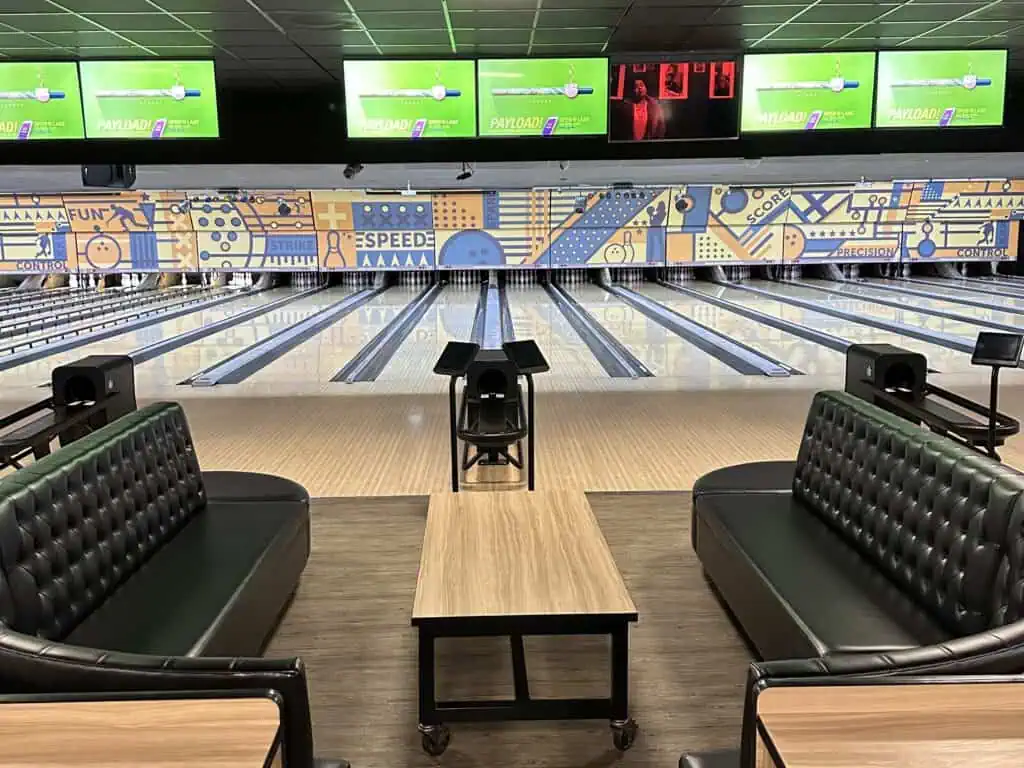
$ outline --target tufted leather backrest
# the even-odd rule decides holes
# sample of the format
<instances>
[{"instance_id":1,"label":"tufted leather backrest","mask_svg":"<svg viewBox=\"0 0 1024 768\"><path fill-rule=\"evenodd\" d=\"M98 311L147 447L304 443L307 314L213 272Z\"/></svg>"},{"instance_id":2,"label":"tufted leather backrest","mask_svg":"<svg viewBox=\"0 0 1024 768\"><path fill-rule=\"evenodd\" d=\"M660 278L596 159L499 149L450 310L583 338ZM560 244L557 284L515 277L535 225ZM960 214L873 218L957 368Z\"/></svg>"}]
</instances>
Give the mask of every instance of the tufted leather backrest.
<instances>
[{"instance_id":1,"label":"tufted leather backrest","mask_svg":"<svg viewBox=\"0 0 1024 768\"><path fill-rule=\"evenodd\" d=\"M178 404L156 403L132 413L0 481L0 623L13 630L52 640L62 640L151 556L205 506L203 482L184 413Z\"/></svg>"},{"instance_id":2,"label":"tufted leather backrest","mask_svg":"<svg viewBox=\"0 0 1024 768\"><path fill-rule=\"evenodd\" d=\"M1024 544L1014 552L1007 539L1012 519L1021 524L1023 475L964 446L924 429L842 391L816 394L806 421L792 490L836 531L953 633L964 636L1013 619L1021 611L1021 569L1024 565Z\"/></svg>"}]
</instances>

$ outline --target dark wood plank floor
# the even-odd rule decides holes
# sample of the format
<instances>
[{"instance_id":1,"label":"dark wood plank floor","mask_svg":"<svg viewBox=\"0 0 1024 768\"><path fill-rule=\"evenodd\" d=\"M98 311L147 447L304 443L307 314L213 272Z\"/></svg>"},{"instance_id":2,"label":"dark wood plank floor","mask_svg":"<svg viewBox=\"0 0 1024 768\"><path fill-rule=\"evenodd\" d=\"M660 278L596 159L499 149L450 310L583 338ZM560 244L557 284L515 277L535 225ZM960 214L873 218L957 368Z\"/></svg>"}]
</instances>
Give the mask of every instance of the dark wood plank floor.
<instances>
[{"instance_id":1,"label":"dark wood plank floor","mask_svg":"<svg viewBox=\"0 0 1024 768\"><path fill-rule=\"evenodd\" d=\"M603 722L456 725L451 746L440 762L454 768L541 766L548 768L591 768L614 764L647 768L674 766L682 749L725 747L737 741L748 652L707 587L689 543L689 493L597 493L588 495L641 617L632 634L631 685L633 712L642 729L637 745L621 759L612 748L609 729ZM317 751L351 760L356 768L390 768L431 765L433 761L421 752L416 732L416 635L409 625L427 497L333 499L315 502L313 510L313 551L300 590L267 654L302 656L308 664ZM526 642L532 695L606 695L609 669L607 642L599 638L532 638ZM438 665L439 694L447 697L512 696L508 641L467 639L440 643Z\"/></svg>"}]
</instances>

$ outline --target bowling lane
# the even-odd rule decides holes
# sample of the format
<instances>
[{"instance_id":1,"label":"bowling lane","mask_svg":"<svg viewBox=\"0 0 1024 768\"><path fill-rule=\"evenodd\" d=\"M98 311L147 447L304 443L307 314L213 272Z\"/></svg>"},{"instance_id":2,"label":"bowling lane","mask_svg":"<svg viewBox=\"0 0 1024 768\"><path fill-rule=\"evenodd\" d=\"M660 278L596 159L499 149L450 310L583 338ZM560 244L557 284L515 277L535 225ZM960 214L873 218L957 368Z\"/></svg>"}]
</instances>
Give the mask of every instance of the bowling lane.
<instances>
[{"instance_id":1,"label":"bowling lane","mask_svg":"<svg viewBox=\"0 0 1024 768\"><path fill-rule=\"evenodd\" d=\"M1020 297L994 295L971 290L968 285L978 288L986 288L985 285L961 283L955 283L951 281L944 281L934 278L934 282L910 282L895 280L878 280L880 284L896 287L904 287L948 297L955 302L958 297L964 297L989 303L1019 309L1024 309L1024 290L1020 290ZM930 278L920 278L925 281ZM998 290L998 286L991 287ZM867 281L868 284L875 281Z\"/></svg>"},{"instance_id":2,"label":"bowling lane","mask_svg":"<svg viewBox=\"0 0 1024 768\"><path fill-rule=\"evenodd\" d=\"M832 375L845 371L845 355L794 335L764 325L721 308L657 285L646 284L641 287L641 293L684 316L720 332L732 339L810 375Z\"/></svg>"},{"instance_id":3,"label":"bowling lane","mask_svg":"<svg viewBox=\"0 0 1024 768\"><path fill-rule=\"evenodd\" d=\"M544 290L539 286L510 285L506 290L507 299L517 339L534 339L551 365L551 371L544 378L564 377L569 378L606 378L607 374L599 362Z\"/></svg>"},{"instance_id":4,"label":"bowling lane","mask_svg":"<svg viewBox=\"0 0 1024 768\"><path fill-rule=\"evenodd\" d=\"M803 281L811 285L819 285L824 288L842 290L845 295L867 298L875 297L891 302L895 301L904 304L908 309L919 308L954 313L975 318L979 320L1018 326L1024 329L1024 315L967 305L950 296L941 300L930 299L912 295L901 295L890 291L873 288L868 285L842 284L823 281ZM989 301L985 297L982 301L998 306L998 301ZM819 292L822 297L831 295Z\"/></svg>"},{"instance_id":5,"label":"bowling lane","mask_svg":"<svg viewBox=\"0 0 1024 768\"><path fill-rule=\"evenodd\" d=\"M393 319L420 291L411 287L395 286L380 294L342 319L300 345L252 376L246 383L285 386L298 381L325 384Z\"/></svg>"},{"instance_id":6,"label":"bowling lane","mask_svg":"<svg viewBox=\"0 0 1024 768\"><path fill-rule=\"evenodd\" d=\"M617 338L657 376L697 379L708 384L723 382L734 384L741 375L719 361L653 321L596 285L566 285L566 289L596 320Z\"/></svg>"},{"instance_id":7,"label":"bowling lane","mask_svg":"<svg viewBox=\"0 0 1024 768\"><path fill-rule=\"evenodd\" d=\"M697 290L748 306L752 308L788 321L803 324L845 339L853 343L888 343L925 355L930 366L943 373L971 370L969 355L944 347L920 341L897 334L787 304L779 300L750 293L737 289L731 289L698 282L692 286ZM749 285L780 295L794 295L786 287L767 281L751 281ZM880 317L884 316L866 309L839 305L833 302L831 306L848 311L854 311L865 317ZM811 291L806 291L802 293L818 293Z\"/></svg>"},{"instance_id":8,"label":"bowling lane","mask_svg":"<svg viewBox=\"0 0 1024 768\"><path fill-rule=\"evenodd\" d=\"M406 386L418 387L433 378L440 384L441 377L434 375L432 369L448 341L468 341L471 335L476 304L479 297L479 284L452 284L444 288L440 294L408 336L378 378L378 382L405 382Z\"/></svg>"},{"instance_id":9,"label":"bowling lane","mask_svg":"<svg viewBox=\"0 0 1024 768\"><path fill-rule=\"evenodd\" d=\"M204 369L216 364L252 345L313 315L353 292L351 287L335 287L297 300L267 313L230 327L222 331L168 353L144 365L143 370L159 369L159 374L153 374L156 380L177 383ZM290 288L271 292L273 296L269 301L274 301L290 294L307 290Z\"/></svg>"},{"instance_id":10,"label":"bowling lane","mask_svg":"<svg viewBox=\"0 0 1024 768\"><path fill-rule=\"evenodd\" d=\"M199 311L141 329L123 333L107 339L41 359L0 373L0 389L11 387L34 387L49 380L53 367L94 354L124 354L141 347L222 319L226 316L269 303L289 294L288 288L242 297L222 305ZM146 385L163 386L175 383L191 374L193 370L187 370L176 378L164 358L177 356L186 347L144 364L136 369L137 387L141 392ZM286 306L285 310L296 308L308 298ZM221 353L227 354L234 350L222 348Z\"/></svg>"}]
</instances>

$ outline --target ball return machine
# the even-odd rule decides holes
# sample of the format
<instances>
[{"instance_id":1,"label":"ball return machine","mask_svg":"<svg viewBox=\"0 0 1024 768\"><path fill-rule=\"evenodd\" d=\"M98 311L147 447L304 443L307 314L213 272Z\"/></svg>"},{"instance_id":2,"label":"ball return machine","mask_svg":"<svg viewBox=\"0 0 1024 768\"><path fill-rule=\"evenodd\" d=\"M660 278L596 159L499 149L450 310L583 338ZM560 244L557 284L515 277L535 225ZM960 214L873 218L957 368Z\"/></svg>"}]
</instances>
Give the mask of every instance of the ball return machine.
<instances>
[{"instance_id":1,"label":"ball return machine","mask_svg":"<svg viewBox=\"0 0 1024 768\"><path fill-rule=\"evenodd\" d=\"M534 375L548 371L550 366L533 340L505 342L500 349L483 349L477 344L465 342L449 342L434 367L434 372L449 377L449 421L452 491L458 493L461 475L476 465L511 465L526 472L528 491L535 489L535 460ZM460 402L458 396L458 380L466 379ZM527 385L525 403L519 377L525 378ZM524 461L522 446L524 438L527 442L527 454Z\"/></svg>"},{"instance_id":2,"label":"ball return machine","mask_svg":"<svg viewBox=\"0 0 1024 768\"><path fill-rule=\"evenodd\" d=\"M0 418L0 469L19 469L30 455L37 460L49 454L51 444L56 438L62 447L122 416L136 410L133 361L127 356L96 355L54 369L52 375L52 396Z\"/></svg>"},{"instance_id":3,"label":"ball return machine","mask_svg":"<svg viewBox=\"0 0 1024 768\"><path fill-rule=\"evenodd\" d=\"M991 368L989 402L987 406L938 386L927 381L927 361L923 355L886 344L852 345L847 352L845 391L872 403L916 424L926 426L934 432L949 437L999 460L998 449L1008 438L1020 433L1020 421L998 411L998 383L1000 369L1019 367L1024 341L1024 335L981 331L972 356L971 364Z\"/></svg>"}]
</instances>

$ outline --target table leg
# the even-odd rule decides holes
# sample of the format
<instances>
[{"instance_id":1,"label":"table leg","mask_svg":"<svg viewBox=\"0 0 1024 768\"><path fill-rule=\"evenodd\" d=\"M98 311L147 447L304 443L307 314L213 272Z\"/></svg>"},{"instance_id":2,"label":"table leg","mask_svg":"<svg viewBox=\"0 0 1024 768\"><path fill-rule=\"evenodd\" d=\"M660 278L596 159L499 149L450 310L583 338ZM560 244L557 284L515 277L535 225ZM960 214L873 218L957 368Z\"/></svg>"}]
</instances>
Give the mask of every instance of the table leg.
<instances>
[{"instance_id":1,"label":"table leg","mask_svg":"<svg viewBox=\"0 0 1024 768\"><path fill-rule=\"evenodd\" d=\"M439 756L447 749L451 736L450 730L443 723L439 722L436 699L435 662L435 638L433 634L420 626L419 633L418 668L419 674L419 726L422 748L431 756Z\"/></svg>"},{"instance_id":2,"label":"table leg","mask_svg":"<svg viewBox=\"0 0 1024 768\"><path fill-rule=\"evenodd\" d=\"M526 702L530 698L523 637L522 635L510 635L515 697L518 702Z\"/></svg>"},{"instance_id":3,"label":"table leg","mask_svg":"<svg viewBox=\"0 0 1024 768\"><path fill-rule=\"evenodd\" d=\"M629 651L628 642L629 624L624 622L613 630L611 637L611 725L613 732L613 740L616 748L622 751L628 750L635 740L638 728L636 722L629 717L628 693L629 683Z\"/></svg>"}]
</instances>

